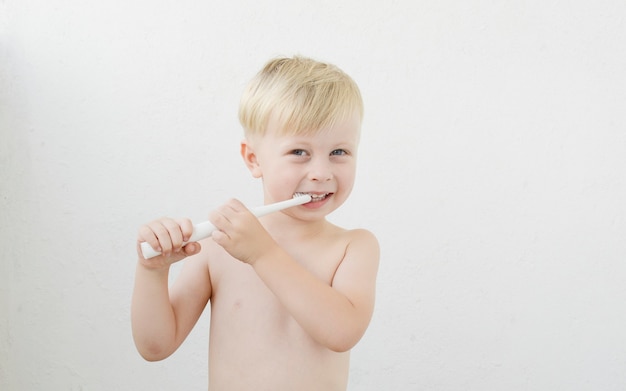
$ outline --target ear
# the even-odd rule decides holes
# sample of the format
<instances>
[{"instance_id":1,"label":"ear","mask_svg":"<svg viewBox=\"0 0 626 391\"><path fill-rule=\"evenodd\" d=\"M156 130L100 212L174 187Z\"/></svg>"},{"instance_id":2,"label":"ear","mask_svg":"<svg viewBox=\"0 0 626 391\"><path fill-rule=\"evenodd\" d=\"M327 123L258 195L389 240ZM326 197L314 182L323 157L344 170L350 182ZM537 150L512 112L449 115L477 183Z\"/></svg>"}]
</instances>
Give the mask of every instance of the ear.
<instances>
[{"instance_id":1,"label":"ear","mask_svg":"<svg viewBox=\"0 0 626 391\"><path fill-rule=\"evenodd\" d=\"M262 177L262 172L252 145L249 140L243 139L240 144L240 152L244 162L250 171L254 178L258 178Z\"/></svg>"}]
</instances>

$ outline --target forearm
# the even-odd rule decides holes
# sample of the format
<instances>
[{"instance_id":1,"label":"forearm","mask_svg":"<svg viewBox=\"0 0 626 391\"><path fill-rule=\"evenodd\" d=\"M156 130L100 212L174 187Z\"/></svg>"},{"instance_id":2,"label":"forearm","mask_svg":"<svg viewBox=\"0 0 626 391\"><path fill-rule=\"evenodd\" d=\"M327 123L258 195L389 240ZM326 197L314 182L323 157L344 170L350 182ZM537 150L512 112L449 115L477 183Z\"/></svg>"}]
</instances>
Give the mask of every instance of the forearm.
<instances>
[{"instance_id":1,"label":"forearm","mask_svg":"<svg viewBox=\"0 0 626 391\"><path fill-rule=\"evenodd\" d=\"M369 321L369 317L358 311L346 296L312 274L294 260L285 252L277 247L274 251L257 259L253 266L257 274L281 302L300 325L315 341L334 351L346 351L353 347L363 335Z\"/></svg>"},{"instance_id":2,"label":"forearm","mask_svg":"<svg viewBox=\"0 0 626 391\"><path fill-rule=\"evenodd\" d=\"M149 269L138 262L135 278L135 285L132 298L131 319L133 336L137 349L144 358L151 361L159 360L168 356L175 350L176 332L176 323L174 311L169 299L168 282L169 268Z\"/></svg>"}]
</instances>

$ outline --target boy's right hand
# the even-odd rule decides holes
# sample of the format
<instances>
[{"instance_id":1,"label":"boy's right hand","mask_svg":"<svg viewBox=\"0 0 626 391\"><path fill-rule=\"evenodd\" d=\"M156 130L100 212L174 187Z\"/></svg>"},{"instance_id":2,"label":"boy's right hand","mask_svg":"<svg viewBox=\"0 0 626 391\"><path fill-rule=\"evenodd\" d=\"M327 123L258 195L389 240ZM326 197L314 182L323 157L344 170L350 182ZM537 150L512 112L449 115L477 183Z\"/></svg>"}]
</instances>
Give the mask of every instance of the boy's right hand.
<instances>
[{"instance_id":1,"label":"boy's right hand","mask_svg":"<svg viewBox=\"0 0 626 391\"><path fill-rule=\"evenodd\" d=\"M140 263L146 267L155 269L160 268L167 268L172 264L181 260L189 256L197 254L201 248L200 244L196 242L187 243L183 248L183 243L189 240L193 232L193 223L188 219L181 219L161 218L140 227L138 232L137 247L137 251ZM146 242L154 249L162 253L160 255L149 259L145 259L141 250L141 242Z\"/></svg>"}]
</instances>

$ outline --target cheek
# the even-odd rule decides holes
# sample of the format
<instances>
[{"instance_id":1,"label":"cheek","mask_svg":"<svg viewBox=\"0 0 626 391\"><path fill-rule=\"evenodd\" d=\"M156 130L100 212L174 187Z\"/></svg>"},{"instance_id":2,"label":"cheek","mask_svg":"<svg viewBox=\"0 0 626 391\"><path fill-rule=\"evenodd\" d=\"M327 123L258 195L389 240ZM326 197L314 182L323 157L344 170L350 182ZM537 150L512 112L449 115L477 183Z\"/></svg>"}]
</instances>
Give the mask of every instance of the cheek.
<instances>
[{"instance_id":1,"label":"cheek","mask_svg":"<svg viewBox=\"0 0 626 391\"><path fill-rule=\"evenodd\" d=\"M343 166L337 171L337 175L343 180L345 181L352 182L355 180L356 174L356 165L352 164L348 164L344 166Z\"/></svg>"},{"instance_id":2,"label":"cheek","mask_svg":"<svg viewBox=\"0 0 626 391\"><path fill-rule=\"evenodd\" d=\"M283 187L291 187L295 186L299 182L300 178L297 171L287 165L279 166L281 165L274 167L273 166L271 170L265 171L264 180L266 184L279 189Z\"/></svg>"}]
</instances>

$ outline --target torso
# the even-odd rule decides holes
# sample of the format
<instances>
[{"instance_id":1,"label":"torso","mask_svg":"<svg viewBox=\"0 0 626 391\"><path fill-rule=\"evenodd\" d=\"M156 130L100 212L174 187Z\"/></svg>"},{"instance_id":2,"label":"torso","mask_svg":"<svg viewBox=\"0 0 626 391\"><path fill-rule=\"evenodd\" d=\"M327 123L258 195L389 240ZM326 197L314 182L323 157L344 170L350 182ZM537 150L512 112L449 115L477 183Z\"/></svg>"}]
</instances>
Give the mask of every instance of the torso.
<instances>
[{"instance_id":1,"label":"torso","mask_svg":"<svg viewBox=\"0 0 626 391\"><path fill-rule=\"evenodd\" d=\"M256 274L252 267L233 258L220 247L208 240L203 245L208 247L209 260L208 267L212 286L209 358L209 391L266 390L276 391L285 390L326 390L346 390L349 370L349 352L341 353L334 352L320 345L308 336ZM334 274L342 259L349 241L349 236L346 231L333 226L333 230L305 244L279 243L294 259L327 284L331 285Z\"/></svg>"}]
</instances>

